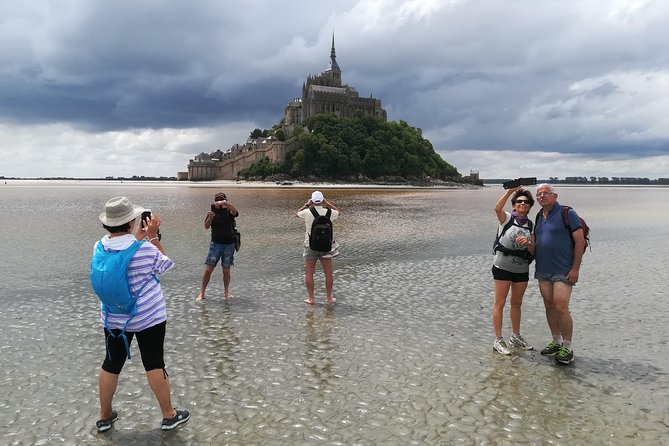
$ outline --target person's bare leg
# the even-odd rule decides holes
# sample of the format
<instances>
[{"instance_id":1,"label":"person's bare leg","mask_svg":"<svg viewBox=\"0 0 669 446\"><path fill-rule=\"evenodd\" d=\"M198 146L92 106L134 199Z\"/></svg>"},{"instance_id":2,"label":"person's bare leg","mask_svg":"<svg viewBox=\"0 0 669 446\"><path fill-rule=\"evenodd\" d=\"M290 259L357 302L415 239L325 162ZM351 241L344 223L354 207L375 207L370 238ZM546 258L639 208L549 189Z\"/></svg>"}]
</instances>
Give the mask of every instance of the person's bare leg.
<instances>
[{"instance_id":1,"label":"person's bare leg","mask_svg":"<svg viewBox=\"0 0 669 446\"><path fill-rule=\"evenodd\" d=\"M100 410L100 421L110 417L112 412L112 402L118 383L119 375L111 373L101 369L99 373L99 388Z\"/></svg>"},{"instance_id":2,"label":"person's bare leg","mask_svg":"<svg viewBox=\"0 0 669 446\"><path fill-rule=\"evenodd\" d=\"M493 327L497 338L502 338L503 314L503 310L506 302L509 289L511 286L511 281L494 280L495 290L495 299L493 307L492 317Z\"/></svg>"},{"instance_id":3,"label":"person's bare leg","mask_svg":"<svg viewBox=\"0 0 669 446\"><path fill-rule=\"evenodd\" d=\"M544 301L547 321L552 336L558 336L561 334L558 317L554 308L553 295L553 284L549 281L543 280L539 280L539 289Z\"/></svg>"},{"instance_id":4,"label":"person's bare leg","mask_svg":"<svg viewBox=\"0 0 669 446\"><path fill-rule=\"evenodd\" d=\"M215 267L210 265L206 265L203 275L201 284L201 288L196 300L200 301L205 299L205 294L206 288L210 280L211 275Z\"/></svg>"},{"instance_id":5,"label":"person's bare leg","mask_svg":"<svg viewBox=\"0 0 669 446\"><path fill-rule=\"evenodd\" d=\"M146 373L147 380L157 399L162 413L163 418L171 418L175 416L176 412L171 402L169 378L168 378L163 369L155 369L147 372Z\"/></svg>"},{"instance_id":6,"label":"person's bare leg","mask_svg":"<svg viewBox=\"0 0 669 446\"><path fill-rule=\"evenodd\" d=\"M524 294L528 285L528 282L516 282L511 285L510 317L512 326L512 332L515 334L520 334L521 316L522 311L521 310L522 302Z\"/></svg>"},{"instance_id":7,"label":"person's bare leg","mask_svg":"<svg viewBox=\"0 0 669 446\"><path fill-rule=\"evenodd\" d=\"M553 305L560 332L564 341L571 343L573 331L573 323L569 308L570 299L572 292L572 286L561 282L556 282L553 287Z\"/></svg>"},{"instance_id":8,"label":"person's bare leg","mask_svg":"<svg viewBox=\"0 0 669 446\"><path fill-rule=\"evenodd\" d=\"M314 304L314 276L316 261L311 259L306 259L305 270L305 283L307 290L308 294L308 298L304 302L310 304Z\"/></svg>"},{"instance_id":9,"label":"person's bare leg","mask_svg":"<svg viewBox=\"0 0 669 446\"><path fill-rule=\"evenodd\" d=\"M224 293L225 299L230 299L234 298L234 295L229 291L229 287L231 278L231 272L230 267L223 267L223 275L224 289Z\"/></svg>"},{"instance_id":10,"label":"person's bare leg","mask_svg":"<svg viewBox=\"0 0 669 446\"><path fill-rule=\"evenodd\" d=\"M325 278L326 294L326 302L331 305L334 304L333 293L333 281L334 283L333 274L333 262L332 258L321 258L321 264L323 268Z\"/></svg>"}]
</instances>

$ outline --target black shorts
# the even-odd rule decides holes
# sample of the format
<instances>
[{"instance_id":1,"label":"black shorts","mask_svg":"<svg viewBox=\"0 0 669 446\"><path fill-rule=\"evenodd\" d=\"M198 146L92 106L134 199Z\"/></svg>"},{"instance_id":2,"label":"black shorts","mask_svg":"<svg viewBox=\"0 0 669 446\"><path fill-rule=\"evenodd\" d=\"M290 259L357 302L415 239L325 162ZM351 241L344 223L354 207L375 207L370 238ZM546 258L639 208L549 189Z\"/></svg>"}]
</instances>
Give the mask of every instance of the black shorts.
<instances>
[{"instance_id":1,"label":"black shorts","mask_svg":"<svg viewBox=\"0 0 669 446\"><path fill-rule=\"evenodd\" d=\"M492 272L494 280L506 281L510 281L514 283L523 282L529 282L529 272L523 273L517 273L511 272L498 268L493 265Z\"/></svg>"},{"instance_id":2,"label":"black shorts","mask_svg":"<svg viewBox=\"0 0 669 446\"><path fill-rule=\"evenodd\" d=\"M165 368L164 357L164 342L166 330L166 321L158 324L136 333L125 332L129 348L135 334L136 335L143 364L146 371ZM121 371L127 358L127 352L123 339L120 337L109 336L109 331L104 327L104 331L106 342L106 355L101 369L113 374L120 374ZM112 329L112 333L118 335L121 330L117 329Z\"/></svg>"}]
</instances>

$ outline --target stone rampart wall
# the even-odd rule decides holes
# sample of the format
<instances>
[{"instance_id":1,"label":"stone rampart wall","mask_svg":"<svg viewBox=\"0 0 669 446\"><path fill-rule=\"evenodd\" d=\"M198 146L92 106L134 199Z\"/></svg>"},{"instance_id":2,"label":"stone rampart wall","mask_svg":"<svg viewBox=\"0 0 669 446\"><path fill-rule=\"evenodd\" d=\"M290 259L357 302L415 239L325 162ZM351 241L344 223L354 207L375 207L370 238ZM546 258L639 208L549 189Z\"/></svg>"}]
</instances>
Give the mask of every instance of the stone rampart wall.
<instances>
[{"instance_id":1,"label":"stone rampart wall","mask_svg":"<svg viewBox=\"0 0 669 446\"><path fill-rule=\"evenodd\" d=\"M193 181L233 180L237 179L239 172L247 168L254 162L262 159L267 158L274 162L283 162L289 152L298 148L298 142L296 138L292 138L287 141L273 141L270 143L260 143L256 146L243 150L234 157L221 160L201 161L191 160L188 167L188 180Z\"/></svg>"}]
</instances>

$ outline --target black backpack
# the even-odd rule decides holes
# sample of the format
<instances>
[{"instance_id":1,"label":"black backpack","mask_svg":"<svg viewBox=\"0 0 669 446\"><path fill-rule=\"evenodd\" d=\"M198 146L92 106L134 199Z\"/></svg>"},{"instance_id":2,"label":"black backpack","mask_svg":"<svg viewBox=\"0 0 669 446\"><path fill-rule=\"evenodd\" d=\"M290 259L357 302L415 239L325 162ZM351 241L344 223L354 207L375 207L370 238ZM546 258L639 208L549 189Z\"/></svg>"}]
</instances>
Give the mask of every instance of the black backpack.
<instances>
[{"instance_id":1,"label":"black backpack","mask_svg":"<svg viewBox=\"0 0 669 446\"><path fill-rule=\"evenodd\" d=\"M496 236L493 243L493 255L497 252L501 252L505 255L509 255L518 257L523 258L529 263L531 264L534 258L526 249L522 250L515 250L508 248L504 247L500 242L501 237L503 236L510 227L514 225L515 221L513 215L510 219L503 227ZM527 225L530 232L534 231L533 230L533 222L530 220L528 220Z\"/></svg>"},{"instance_id":2,"label":"black backpack","mask_svg":"<svg viewBox=\"0 0 669 446\"><path fill-rule=\"evenodd\" d=\"M309 208L314 217L309 236L309 246L313 251L322 252L328 252L332 250L333 232L333 226L330 218L332 211L328 207L326 215L320 215L313 206Z\"/></svg>"}]
</instances>

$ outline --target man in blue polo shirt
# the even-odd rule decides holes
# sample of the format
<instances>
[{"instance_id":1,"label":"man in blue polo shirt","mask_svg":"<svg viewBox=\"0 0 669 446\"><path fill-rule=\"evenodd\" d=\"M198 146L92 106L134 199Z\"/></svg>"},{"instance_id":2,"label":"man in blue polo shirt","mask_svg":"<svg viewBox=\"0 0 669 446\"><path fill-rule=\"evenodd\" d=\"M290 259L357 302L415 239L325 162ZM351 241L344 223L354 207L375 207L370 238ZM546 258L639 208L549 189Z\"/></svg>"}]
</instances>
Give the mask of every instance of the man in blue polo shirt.
<instances>
[{"instance_id":1,"label":"man in blue polo shirt","mask_svg":"<svg viewBox=\"0 0 669 446\"><path fill-rule=\"evenodd\" d=\"M561 205L557 201L558 195L550 184L539 184L537 188L536 198L542 209L537 216L534 237L536 267L535 276L539 284L539 289L544 301L547 320L553 339L541 352L542 355L554 356L558 363L569 364L574 361L572 346L573 323L569 309L569 304L573 287L578 281L581 262L585 244L583 229L578 216L571 208L568 212L568 229L564 224Z\"/></svg>"}]
</instances>

